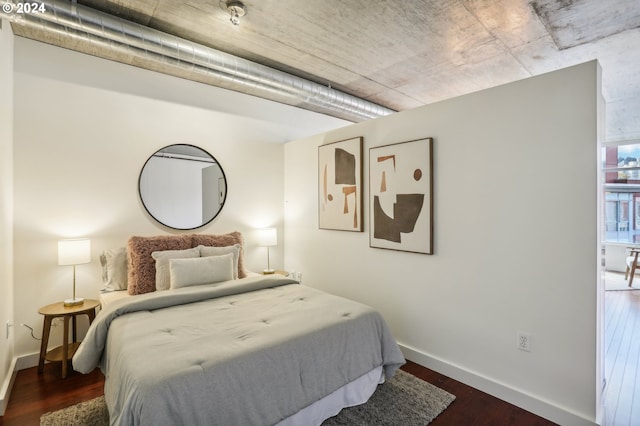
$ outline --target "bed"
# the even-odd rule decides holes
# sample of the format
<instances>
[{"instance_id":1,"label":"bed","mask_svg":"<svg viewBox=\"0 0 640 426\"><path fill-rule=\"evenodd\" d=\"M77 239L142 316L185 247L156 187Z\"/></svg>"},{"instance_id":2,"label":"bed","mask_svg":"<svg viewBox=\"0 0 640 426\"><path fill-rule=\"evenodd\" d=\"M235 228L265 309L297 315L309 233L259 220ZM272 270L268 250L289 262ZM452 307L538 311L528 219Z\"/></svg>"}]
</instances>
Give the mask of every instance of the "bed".
<instances>
[{"instance_id":1,"label":"bed","mask_svg":"<svg viewBox=\"0 0 640 426\"><path fill-rule=\"evenodd\" d=\"M115 291L100 300L107 301L93 323L73 359L73 368L85 374L98 366L105 373L105 397L112 425L181 425L314 425L336 414L344 407L363 403L370 397L378 384L391 377L405 361L382 316L370 307L305 286L284 276L248 274L244 277L173 288L130 296L125 291Z\"/></svg>"}]
</instances>

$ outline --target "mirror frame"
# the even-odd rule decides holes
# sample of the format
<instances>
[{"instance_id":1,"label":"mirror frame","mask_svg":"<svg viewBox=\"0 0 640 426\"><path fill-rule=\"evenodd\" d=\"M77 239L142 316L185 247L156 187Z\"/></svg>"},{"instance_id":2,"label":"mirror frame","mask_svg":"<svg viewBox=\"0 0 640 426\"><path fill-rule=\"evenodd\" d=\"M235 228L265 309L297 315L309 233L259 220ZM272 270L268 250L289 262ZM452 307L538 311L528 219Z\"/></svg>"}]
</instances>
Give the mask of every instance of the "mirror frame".
<instances>
[{"instance_id":1,"label":"mirror frame","mask_svg":"<svg viewBox=\"0 0 640 426\"><path fill-rule=\"evenodd\" d=\"M218 160L210 153L204 149L195 145L180 143L178 144L173 144L165 146L155 151L145 162L140 171L138 179L138 192L139 198L145 210L150 217L158 223L168 228L178 230L194 230L205 226L213 221L221 212L226 202L228 190L228 184L225 172ZM150 160L166 149L175 146L185 146L194 148L209 156L215 164L217 164L224 180L225 186L223 197L218 210L209 220L199 225L192 227L181 227L172 225L165 223L156 217L150 210L142 196L142 190L141 186L142 182L142 176L146 167Z\"/></svg>"}]
</instances>

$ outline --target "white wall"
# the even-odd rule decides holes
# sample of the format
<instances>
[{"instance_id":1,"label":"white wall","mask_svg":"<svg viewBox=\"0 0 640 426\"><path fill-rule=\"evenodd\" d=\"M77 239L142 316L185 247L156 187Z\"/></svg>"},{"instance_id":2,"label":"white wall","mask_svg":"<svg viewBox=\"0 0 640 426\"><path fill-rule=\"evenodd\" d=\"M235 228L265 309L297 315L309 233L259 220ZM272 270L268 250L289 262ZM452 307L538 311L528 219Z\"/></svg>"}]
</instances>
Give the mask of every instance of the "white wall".
<instances>
[{"instance_id":1,"label":"white wall","mask_svg":"<svg viewBox=\"0 0 640 426\"><path fill-rule=\"evenodd\" d=\"M196 232L223 233L238 230L245 234L247 267L257 270L264 268L267 253L252 240L253 228L273 226L283 230L283 141L295 139L314 130L320 132L343 126L346 122L295 108L112 62L17 37L15 41L15 227L15 323L27 323L41 333L42 317L36 312L41 306L68 298L71 292L71 268L57 266L56 242L59 238L85 236L92 239L92 264L77 267L78 297L96 298L100 287L99 254L106 249L125 245L129 236L178 233L155 223L146 213L138 197L138 175L147 158L160 148L170 144L183 143L199 146L214 155L224 169L228 183L226 205L213 222ZM39 346L25 328L16 330L15 353L19 356L38 352ZM272 262L283 267L283 243L272 250ZM54 329L52 344L59 344L61 331Z\"/></svg>"},{"instance_id":2,"label":"white wall","mask_svg":"<svg viewBox=\"0 0 640 426\"><path fill-rule=\"evenodd\" d=\"M10 329L10 336L6 335L6 322L13 322L13 176L13 34L7 21L0 20L0 296L0 323L1 327L0 340L0 416L5 411L11 376L11 363L13 356L13 329Z\"/></svg>"},{"instance_id":3,"label":"white wall","mask_svg":"<svg viewBox=\"0 0 640 426\"><path fill-rule=\"evenodd\" d=\"M355 125L285 144L285 268L302 271L304 284L368 303L381 311L411 359L563 424L590 424L595 420L597 399L596 308L598 293L597 179L599 66L593 62ZM433 256L369 248L368 148L425 137L434 137L435 252ZM317 210L317 146L358 136L364 136L364 214L365 233L319 230ZM530 333L534 350L526 353L515 348L518 330Z\"/></svg>"}]
</instances>

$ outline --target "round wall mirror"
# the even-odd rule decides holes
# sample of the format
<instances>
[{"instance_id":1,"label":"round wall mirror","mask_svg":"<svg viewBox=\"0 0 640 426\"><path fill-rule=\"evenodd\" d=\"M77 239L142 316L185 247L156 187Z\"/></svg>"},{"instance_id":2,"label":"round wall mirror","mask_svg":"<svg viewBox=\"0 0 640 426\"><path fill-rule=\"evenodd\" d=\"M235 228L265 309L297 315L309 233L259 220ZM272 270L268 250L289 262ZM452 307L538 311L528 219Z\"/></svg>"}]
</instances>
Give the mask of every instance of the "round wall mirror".
<instances>
[{"instance_id":1,"label":"round wall mirror","mask_svg":"<svg viewBox=\"0 0 640 426\"><path fill-rule=\"evenodd\" d=\"M184 230L198 228L212 221L220 212L226 199L227 185L223 169L214 157L206 151L193 145L183 144L174 144L158 150L145 163L139 176L139 194L146 211L158 222L170 228Z\"/></svg>"}]
</instances>

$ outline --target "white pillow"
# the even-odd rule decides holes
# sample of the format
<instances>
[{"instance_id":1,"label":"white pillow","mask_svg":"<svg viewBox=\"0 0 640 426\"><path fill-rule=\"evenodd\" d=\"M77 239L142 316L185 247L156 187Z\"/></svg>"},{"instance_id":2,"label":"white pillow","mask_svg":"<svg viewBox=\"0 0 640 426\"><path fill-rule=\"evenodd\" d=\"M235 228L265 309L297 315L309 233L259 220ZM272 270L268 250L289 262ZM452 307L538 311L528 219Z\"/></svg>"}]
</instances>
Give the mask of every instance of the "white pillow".
<instances>
[{"instance_id":1,"label":"white pillow","mask_svg":"<svg viewBox=\"0 0 640 426\"><path fill-rule=\"evenodd\" d=\"M199 258L177 259L172 259L169 261L172 289L190 286L215 283L233 279L233 253L217 256L210 256Z\"/></svg>"},{"instance_id":2,"label":"white pillow","mask_svg":"<svg viewBox=\"0 0 640 426\"><path fill-rule=\"evenodd\" d=\"M208 246L200 245L197 247L200 251L200 256L203 257L214 256L218 256L230 253L234 254L233 255L233 262L234 274L233 279L238 279L238 261L240 253L241 248L240 244L234 244L236 245L218 247L212 246Z\"/></svg>"},{"instance_id":3,"label":"white pillow","mask_svg":"<svg viewBox=\"0 0 640 426\"><path fill-rule=\"evenodd\" d=\"M121 247L103 251L100 257L100 262L102 267L103 277L103 282L107 290L127 290L128 280L127 252L126 247Z\"/></svg>"},{"instance_id":4,"label":"white pillow","mask_svg":"<svg viewBox=\"0 0 640 426\"><path fill-rule=\"evenodd\" d=\"M157 291L167 290L171 287L170 282L170 277L169 260L179 258L200 258L200 253L198 248L191 248L193 249L157 251L152 253L152 257L156 260L156 278L155 283Z\"/></svg>"}]
</instances>

